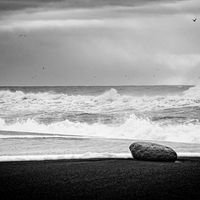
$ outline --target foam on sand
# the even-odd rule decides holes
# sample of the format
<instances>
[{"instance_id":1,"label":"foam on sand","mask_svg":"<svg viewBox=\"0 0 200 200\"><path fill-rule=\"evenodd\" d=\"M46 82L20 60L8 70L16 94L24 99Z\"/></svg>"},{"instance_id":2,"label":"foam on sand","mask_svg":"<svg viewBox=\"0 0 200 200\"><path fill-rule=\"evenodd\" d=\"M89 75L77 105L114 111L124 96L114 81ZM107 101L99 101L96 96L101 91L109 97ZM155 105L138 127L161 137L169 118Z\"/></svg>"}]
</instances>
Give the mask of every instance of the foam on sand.
<instances>
[{"instance_id":1,"label":"foam on sand","mask_svg":"<svg viewBox=\"0 0 200 200\"><path fill-rule=\"evenodd\" d=\"M20 161L34 161L51 160L60 160L79 159L92 159L111 158L122 158L124 159L133 158L131 154L132 153L93 153L87 152L89 153L79 154L72 154L54 155L30 155L12 156L0 156L0 162ZM178 157L200 157L200 153L180 152L181 153L177 153Z\"/></svg>"}]
</instances>

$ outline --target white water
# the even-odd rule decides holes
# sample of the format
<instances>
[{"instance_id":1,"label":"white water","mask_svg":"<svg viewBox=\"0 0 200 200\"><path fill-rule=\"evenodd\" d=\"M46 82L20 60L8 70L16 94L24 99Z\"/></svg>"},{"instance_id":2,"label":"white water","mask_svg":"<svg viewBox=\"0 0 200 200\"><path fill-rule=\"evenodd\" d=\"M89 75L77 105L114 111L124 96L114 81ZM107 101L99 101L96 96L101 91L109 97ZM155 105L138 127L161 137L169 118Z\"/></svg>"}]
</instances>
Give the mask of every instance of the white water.
<instances>
[{"instance_id":1,"label":"white water","mask_svg":"<svg viewBox=\"0 0 200 200\"><path fill-rule=\"evenodd\" d=\"M152 111L165 109L176 108L181 108L189 106L195 106L200 107L200 86L195 86L184 92L183 95L151 96L143 96L139 97L130 95L122 95L118 94L117 90L112 89L98 96L88 96L76 95L76 96L64 94L50 93L46 92L42 93L28 93L26 94L21 91L12 92L8 91L0 91L0 108L4 113L9 112L17 113L18 112L24 112L26 113L43 111L46 110L50 112L52 111L61 112L88 112L93 113L102 112L106 112L125 109L133 110L146 111Z\"/></svg>"},{"instance_id":2,"label":"white water","mask_svg":"<svg viewBox=\"0 0 200 200\"><path fill-rule=\"evenodd\" d=\"M190 88L181 95L161 96L144 96L140 97L121 95L114 89L109 90L98 96L83 96L79 95L75 96L71 95L50 93L46 92L42 93L30 93L26 94L20 91L13 92L7 91L0 91L0 108L5 115L11 113L17 115L18 113L24 116L35 113L44 118L47 113L55 113L55 117L62 113L99 113L111 113L122 112L129 111L129 113L115 123L109 124L104 124L100 122L89 124L84 122L64 120L61 120L47 124L39 122L33 118L27 117L24 121L15 117L14 123L7 123L4 119L0 118L0 130L30 132L54 134L71 135L91 136L109 138L134 139L158 140L167 141L179 142L200 143L200 124L199 119L189 119L185 124L171 124L163 125L150 120L146 117L138 117L133 113L137 110L142 111L155 111L178 108L182 109L187 108L200 108L200 86L196 86ZM188 112L186 111L183 117L188 117Z\"/></svg>"},{"instance_id":3,"label":"white water","mask_svg":"<svg viewBox=\"0 0 200 200\"><path fill-rule=\"evenodd\" d=\"M196 86L178 94L174 93L162 95L145 95L121 94L115 89L111 89L99 95L68 95L64 93L43 92L33 93L34 92L25 93L21 91L12 92L10 91L0 91L0 129L1 151L0 161L28 160L69 159L92 158L127 158L131 157L130 153L125 153L131 140L143 140L172 142L178 146L177 151L189 153L178 153L179 156L199 156L199 151L200 137L200 87ZM101 138L104 142L98 145L100 146L105 143L102 153L92 145L97 145L96 141L93 143L90 138ZM122 144L122 139L117 144L111 140L108 144L104 138L123 139L127 140L127 144ZM179 143L189 143L189 148ZM71 145L76 147L67 149L66 145ZM70 115L74 116L75 120L68 118ZM96 117L97 121L91 121Z\"/></svg>"},{"instance_id":4,"label":"white water","mask_svg":"<svg viewBox=\"0 0 200 200\"><path fill-rule=\"evenodd\" d=\"M62 134L63 136L72 135L93 136L97 137L110 138L131 139L152 140L179 142L196 143L200 143L200 125L190 123L186 124L173 124L164 126L154 122L152 122L147 119L140 119L133 114L127 118L127 120L122 124L109 125L101 124L97 123L91 124L76 122L71 122L67 120L59 122L52 123L47 125L39 123L33 120L28 119L27 121L23 122L17 122L13 124L6 124L4 120L0 119L0 130L9 131L32 132L39 133L58 134Z\"/></svg>"},{"instance_id":5,"label":"white water","mask_svg":"<svg viewBox=\"0 0 200 200\"><path fill-rule=\"evenodd\" d=\"M93 159L98 158L96 159L107 158L122 158L124 159L133 158L131 154L131 153L92 153L87 153L83 154L75 154L57 155L34 155L16 156L0 156L0 162L15 161L32 161L51 160L56 160L73 159ZM200 153L189 153L181 152L176 154L178 155L176 156L181 157L185 156L192 157L200 157Z\"/></svg>"},{"instance_id":6,"label":"white water","mask_svg":"<svg viewBox=\"0 0 200 200\"><path fill-rule=\"evenodd\" d=\"M194 87L189 88L187 91L184 91L184 96L186 97L190 97L192 99L200 99L200 84L199 84Z\"/></svg>"}]
</instances>

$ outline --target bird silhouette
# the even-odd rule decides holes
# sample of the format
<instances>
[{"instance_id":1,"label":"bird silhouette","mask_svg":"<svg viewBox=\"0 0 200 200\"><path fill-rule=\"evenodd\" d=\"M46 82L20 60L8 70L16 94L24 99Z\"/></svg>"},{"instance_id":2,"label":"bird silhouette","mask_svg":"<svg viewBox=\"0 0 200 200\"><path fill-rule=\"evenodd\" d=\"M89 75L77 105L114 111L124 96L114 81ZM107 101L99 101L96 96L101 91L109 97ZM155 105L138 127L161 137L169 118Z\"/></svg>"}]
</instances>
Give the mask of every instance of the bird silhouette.
<instances>
[{"instance_id":1,"label":"bird silhouette","mask_svg":"<svg viewBox=\"0 0 200 200\"><path fill-rule=\"evenodd\" d=\"M197 19L197 18L193 19L192 19L195 23Z\"/></svg>"}]
</instances>

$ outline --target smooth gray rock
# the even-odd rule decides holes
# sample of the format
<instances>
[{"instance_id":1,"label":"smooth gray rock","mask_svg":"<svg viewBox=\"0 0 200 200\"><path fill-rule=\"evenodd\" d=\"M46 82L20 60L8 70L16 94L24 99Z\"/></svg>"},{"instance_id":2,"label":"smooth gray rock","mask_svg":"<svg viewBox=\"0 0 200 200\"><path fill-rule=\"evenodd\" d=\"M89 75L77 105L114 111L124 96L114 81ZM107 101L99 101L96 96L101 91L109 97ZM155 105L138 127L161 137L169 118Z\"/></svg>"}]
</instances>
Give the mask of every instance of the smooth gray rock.
<instances>
[{"instance_id":1,"label":"smooth gray rock","mask_svg":"<svg viewBox=\"0 0 200 200\"><path fill-rule=\"evenodd\" d=\"M177 153L172 149L166 146L148 142L136 142L132 144L131 144L129 148L134 159L138 160L147 161L158 161L171 162L175 162L177 159Z\"/></svg>"}]
</instances>

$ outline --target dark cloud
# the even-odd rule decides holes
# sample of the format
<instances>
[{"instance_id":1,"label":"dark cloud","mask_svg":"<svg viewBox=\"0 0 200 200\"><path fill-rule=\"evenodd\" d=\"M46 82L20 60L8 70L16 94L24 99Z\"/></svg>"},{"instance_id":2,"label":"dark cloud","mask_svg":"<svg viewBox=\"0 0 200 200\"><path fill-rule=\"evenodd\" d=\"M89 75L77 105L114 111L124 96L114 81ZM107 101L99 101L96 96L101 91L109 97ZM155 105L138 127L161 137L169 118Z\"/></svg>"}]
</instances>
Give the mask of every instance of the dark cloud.
<instances>
[{"instance_id":1,"label":"dark cloud","mask_svg":"<svg viewBox=\"0 0 200 200\"><path fill-rule=\"evenodd\" d=\"M42 7L46 5L48 3L59 2L66 1L64 0L56 0L58 1L52 0L0 0L0 11L9 11L20 10L28 8L33 8Z\"/></svg>"},{"instance_id":2,"label":"dark cloud","mask_svg":"<svg viewBox=\"0 0 200 200\"><path fill-rule=\"evenodd\" d=\"M0 85L95 85L168 84L193 84L199 76L200 70L199 66L200 62L200 49L199 45L200 41L199 35L200 29L198 22L194 23L191 19L195 17L199 18L199 2L187 0L179 2L175 1L141 0L64 0L56 1L38 0L4 1L0 0L0 6L4 5L7 12L0 12L0 42L1 46L0 51ZM21 35L26 35L26 37L18 37ZM75 8L86 8L84 9L73 9Z\"/></svg>"},{"instance_id":3,"label":"dark cloud","mask_svg":"<svg viewBox=\"0 0 200 200\"><path fill-rule=\"evenodd\" d=\"M131 7L151 3L158 3L162 1L158 0L110 0L0 0L0 11L13 11L25 9L29 8L48 7L54 7L79 8L90 8L94 7L113 6L124 6ZM164 0L161 2L173 2L182 1L184 0Z\"/></svg>"}]
</instances>

